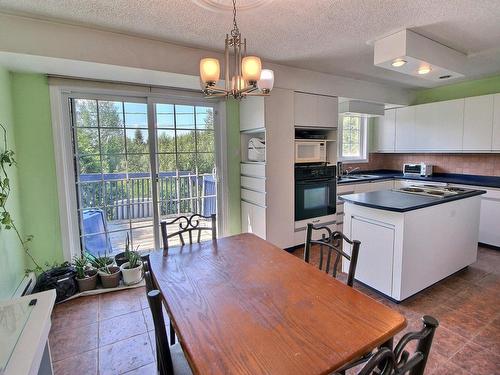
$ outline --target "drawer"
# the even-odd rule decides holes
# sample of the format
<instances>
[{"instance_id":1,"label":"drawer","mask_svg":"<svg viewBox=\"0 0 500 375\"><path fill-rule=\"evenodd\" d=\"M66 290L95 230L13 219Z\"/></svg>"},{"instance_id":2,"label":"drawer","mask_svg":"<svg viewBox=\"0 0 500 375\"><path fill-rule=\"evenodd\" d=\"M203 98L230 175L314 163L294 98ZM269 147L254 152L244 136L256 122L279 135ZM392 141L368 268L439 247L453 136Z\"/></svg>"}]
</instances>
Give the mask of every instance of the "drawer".
<instances>
[{"instance_id":1,"label":"drawer","mask_svg":"<svg viewBox=\"0 0 500 375\"><path fill-rule=\"evenodd\" d=\"M260 192L265 192L265 178L258 178L245 176L241 176L241 187L244 188Z\"/></svg>"},{"instance_id":2,"label":"drawer","mask_svg":"<svg viewBox=\"0 0 500 375\"><path fill-rule=\"evenodd\" d=\"M241 163L240 165L241 175L259 177L265 177L265 164L247 163Z\"/></svg>"},{"instance_id":3,"label":"drawer","mask_svg":"<svg viewBox=\"0 0 500 375\"><path fill-rule=\"evenodd\" d=\"M241 198L242 200L247 202L256 204L262 207L266 207L266 193L262 192L258 192L242 188L241 191Z\"/></svg>"},{"instance_id":4,"label":"drawer","mask_svg":"<svg viewBox=\"0 0 500 375\"><path fill-rule=\"evenodd\" d=\"M337 185L337 190L336 188L337 195L341 195L350 194L354 193L355 188L353 183L348 185Z\"/></svg>"}]
</instances>

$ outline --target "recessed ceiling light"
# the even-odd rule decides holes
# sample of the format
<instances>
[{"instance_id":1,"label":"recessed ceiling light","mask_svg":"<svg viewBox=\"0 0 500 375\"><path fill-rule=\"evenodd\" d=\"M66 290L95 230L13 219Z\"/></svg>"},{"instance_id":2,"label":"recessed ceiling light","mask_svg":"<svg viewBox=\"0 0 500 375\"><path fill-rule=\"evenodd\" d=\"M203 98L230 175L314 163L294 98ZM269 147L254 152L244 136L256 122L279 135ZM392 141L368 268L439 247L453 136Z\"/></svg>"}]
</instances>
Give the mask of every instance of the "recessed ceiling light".
<instances>
[{"instance_id":1,"label":"recessed ceiling light","mask_svg":"<svg viewBox=\"0 0 500 375\"><path fill-rule=\"evenodd\" d=\"M400 67L406 64L408 62L402 59L397 59L393 61L392 64L393 67Z\"/></svg>"},{"instance_id":2,"label":"recessed ceiling light","mask_svg":"<svg viewBox=\"0 0 500 375\"><path fill-rule=\"evenodd\" d=\"M428 74L432 70L430 66L422 66L424 67L420 67L417 72L419 75L423 75Z\"/></svg>"}]
</instances>

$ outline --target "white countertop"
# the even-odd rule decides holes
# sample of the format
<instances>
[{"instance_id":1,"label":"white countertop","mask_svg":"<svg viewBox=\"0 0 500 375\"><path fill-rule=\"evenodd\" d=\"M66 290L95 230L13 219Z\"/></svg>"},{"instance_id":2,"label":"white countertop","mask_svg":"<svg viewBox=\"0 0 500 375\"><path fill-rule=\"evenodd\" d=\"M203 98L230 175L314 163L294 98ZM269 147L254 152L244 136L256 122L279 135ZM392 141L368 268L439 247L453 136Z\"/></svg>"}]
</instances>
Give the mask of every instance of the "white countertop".
<instances>
[{"instance_id":1,"label":"white countertop","mask_svg":"<svg viewBox=\"0 0 500 375\"><path fill-rule=\"evenodd\" d=\"M33 375L37 374L47 342L51 324L51 314L56 298L56 294L55 290L49 290L43 292L29 295L7 301L0 302L0 308L6 308L10 306L26 306L32 299L38 300L29 313L25 307L12 309L17 315L10 322L0 325L0 334L4 335L3 331L14 330L24 325L19 336L6 367L2 375ZM27 315L27 320L25 324L23 323Z\"/></svg>"}]
</instances>

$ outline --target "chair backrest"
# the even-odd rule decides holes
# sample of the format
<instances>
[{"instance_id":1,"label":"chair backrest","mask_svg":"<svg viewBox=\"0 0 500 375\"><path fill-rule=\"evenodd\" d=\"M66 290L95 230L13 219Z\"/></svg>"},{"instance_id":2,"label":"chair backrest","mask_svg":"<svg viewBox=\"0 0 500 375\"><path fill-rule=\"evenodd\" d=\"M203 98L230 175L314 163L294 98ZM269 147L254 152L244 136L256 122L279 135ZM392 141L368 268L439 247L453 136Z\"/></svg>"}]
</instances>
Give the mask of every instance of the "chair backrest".
<instances>
[{"instance_id":1,"label":"chair backrest","mask_svg":"<svg viewBox=\"0 0 500 375\"><path fill-rule=\"evenodd\" d=\"M405 334L400 340L393 351L385 347L380 349L374 354L363 368L357 375L368 375L372 374L387 375L402 375L406 374L413 375L423 375L429 355L435 331L439 324L437 320L431 316L422 316L423 328L418 332L410 332ZM405 348L411 341L417 341L417 348L411 356Z\"/></svg>"},{"instance_id":2,"label":"chair backrest","mask_svg":"<svg viewBox=\"0 0 500 375\"><path fill-rule=\"evenodd\" d=\"M148 302L152 313L155 331L156 349L160 374L170 375L174 374L172 358L170 351L166 330L162 308L161 297L159 290L153 289L147 293ZM146 281L151 278L149 272L146 272Z\"/></svg>"},{"instance_id":3,"label":"chair backrest","mask_svg":"<svg viewBox=\"0 0 500 375\"><path fill-rule=\"evenodd\" d=\"M216 240L216 213L209 216L204 216L197 214L195 214L189 217L185 216L180 216L169 222L165 221L161 221L161 231L164 250L168 250L168 239L175 236L179 236L180 241L182 245L185 245L183 234L188 232L189 242L192 245L193 241L192 231L197 231L197 241L199 244L201 237L201 233L203 230L207 231L211 231L212 236L212 240ZM168 234L167 227L177 223L179 226L179 230L175 232ZM211 223L211 226L200 226L200 219L210 219Z\"/></svg>"},{"instance_id":4,"label":"chair backrest","mask_svg":"<svg viewBox=\"0 0 500 375\"><path fill-rule=\"evenodd\" d=\"M337 270L341 259L344 258L350 261L348 274L347 285L353 287L355 273L360 245L360 241L356 240L351 240L339 231L333 231L326 226L316 226L309 222L307 225L306 239L304 253L304 259L308 264L310 260L311 245L319 245L320 254L319 265L319 269L329 273L331 266L332 270L332 276L337 278ZM352 246L350 255L343 251L343 240ZM322 238L319 240L313 240L313 231L322 231Z\"/></svg>"}]
</instances>

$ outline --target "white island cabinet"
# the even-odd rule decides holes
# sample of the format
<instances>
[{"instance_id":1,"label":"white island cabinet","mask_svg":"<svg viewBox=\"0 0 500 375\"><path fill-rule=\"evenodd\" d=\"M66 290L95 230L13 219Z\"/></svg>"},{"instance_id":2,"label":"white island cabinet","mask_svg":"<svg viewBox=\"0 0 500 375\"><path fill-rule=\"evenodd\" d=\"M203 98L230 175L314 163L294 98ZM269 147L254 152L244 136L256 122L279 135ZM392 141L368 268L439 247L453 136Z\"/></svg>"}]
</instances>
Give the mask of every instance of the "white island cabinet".
<instances>
[{"instance_id":1,"label":"white island cabinet","mask_svg":"<svg viewBox=\"0 0 500 375\"><path fill-rule=\"evenodd\" d=\"M342 196L347 199L344 205L344 233L350 238L361 242L355 278L359 281L398 301L402 301L476 261L481 195L475 195L423 207L420 203L403 211L394 211L390 204L401 199L403 193L388 191L380 191ZM360 197L363 205L371 198L381 204L377 206L361 205L355 202ZM343 261L343 271L348 270L349 262ZM412 196L412 201L417 201L421 198Z\"/></svg>"}]
</instances>

